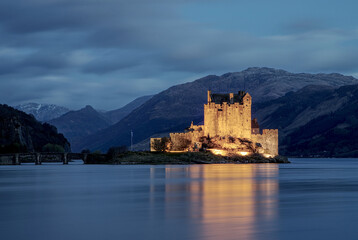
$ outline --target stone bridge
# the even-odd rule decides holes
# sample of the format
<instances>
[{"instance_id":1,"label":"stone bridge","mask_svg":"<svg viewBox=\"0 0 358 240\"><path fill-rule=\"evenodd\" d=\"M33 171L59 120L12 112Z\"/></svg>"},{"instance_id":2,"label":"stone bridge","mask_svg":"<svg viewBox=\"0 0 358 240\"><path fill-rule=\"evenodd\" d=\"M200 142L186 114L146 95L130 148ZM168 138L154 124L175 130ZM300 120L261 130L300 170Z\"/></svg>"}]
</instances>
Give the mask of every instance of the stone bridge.
<instances>
[{"instance_id":1,"label":"stone bridge","mask_svg":"<svg viewBox=\"0 0 358 240\"><path fill-rule=\"evenodd\" d=\"M0 165L19 165L22 163L34 163L37 165L41 164L43 162L61 162L64 164L68 164L69 161L76 159L82 159L85 165L86 164L88 163L88 156L90 156L93 154L83 153L57 153L47 152L43 152L41 153L18 153L4 154L0 154ZM106 154L100 154L103 158Z\"/></svg>"}]
</instances>

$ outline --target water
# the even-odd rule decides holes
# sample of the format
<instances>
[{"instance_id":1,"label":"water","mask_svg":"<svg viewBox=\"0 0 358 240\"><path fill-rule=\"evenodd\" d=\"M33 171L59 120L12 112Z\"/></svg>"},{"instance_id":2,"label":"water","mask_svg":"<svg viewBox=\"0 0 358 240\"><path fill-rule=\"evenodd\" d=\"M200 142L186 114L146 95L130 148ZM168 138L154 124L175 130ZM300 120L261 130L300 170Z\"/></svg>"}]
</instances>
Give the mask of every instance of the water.
<instances>
[{"instance_id":1,"label":"water","mask_svg":"<svg viewBox=\"0 0 358 240\"><path fill-rule=\"evenodd\" d=\"M53 164L43 165L0 166L0 240L14 239L60 240L67 239L118 239L122 240L131 239L178 239L182 240L193 239L217 240L238 239L242 240L277 239L358 239L358 159L291 159L292 164L277 165L273 164L162 166L145 166L141 165L125 166L71 164L66 166Z\"/></svg>"}]
</instances>

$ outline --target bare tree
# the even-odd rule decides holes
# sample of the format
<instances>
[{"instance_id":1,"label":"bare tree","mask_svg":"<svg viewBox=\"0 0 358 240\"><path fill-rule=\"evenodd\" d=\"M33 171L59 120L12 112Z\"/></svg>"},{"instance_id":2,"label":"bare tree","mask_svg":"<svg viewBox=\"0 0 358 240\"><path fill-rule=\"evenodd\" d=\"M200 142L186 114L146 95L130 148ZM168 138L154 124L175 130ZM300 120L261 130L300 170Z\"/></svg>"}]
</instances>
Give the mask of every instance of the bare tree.
<instances>
[{"instance_id":1,"label":"bare tree","mask_svg":"<svg viewBox=\"0 0 358 240\"><path fill-rule=\"evenodd\" d=\"M179 139L178 137L174 143L174 147L173 145L174 150L182 151L188 148L191 143L192 142L188 139L183 137L179 137Z\"/></svg>"}]
</instances>

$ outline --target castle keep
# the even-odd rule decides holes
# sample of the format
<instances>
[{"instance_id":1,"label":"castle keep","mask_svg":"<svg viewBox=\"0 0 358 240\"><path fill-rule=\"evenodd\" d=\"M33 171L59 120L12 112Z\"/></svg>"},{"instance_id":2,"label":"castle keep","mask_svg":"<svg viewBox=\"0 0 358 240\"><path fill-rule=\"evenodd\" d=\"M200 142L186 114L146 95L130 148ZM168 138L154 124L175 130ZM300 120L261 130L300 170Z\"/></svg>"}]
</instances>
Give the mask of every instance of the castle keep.
<instances>
[{"instance_id":1,"label":"castle keep","mask_svg":"<svg viewBox=\"0 0 358 240\"><path fill-rule=\"evenodd\" d=\"M204 129L205 135L214 137L215 136L231 136L237 138L243 138L250 139L252 130L251 129L251 96L247 93L241 91L237 94L229 93L231 94L212 94L211 91L208 91L208 103L204 105Z\"/></svg>"},{"instance_id":2,"label":"castle keep","mask_svg":"<svg viewBox=\"0 0 358 240\"><path fill-rule=\"evenodd\" d=\"M247 155L254 153L259 153L265 156L270 157L278 155L278 129L263 129L261 133L257 120L251 118L251 109L252 99L249 93L240 90L237 95L233 93L225 94L214 94L208 91L207 96L207 104L204 104L204 125L195 125L192 123L185 133L170 133L170 139L165 142L166 150L171 151L191 151L208 150L222 155L235 154ZM151 150L155 152L159 142L165 139L151 138Z\"/></svg>"}]
</instances>

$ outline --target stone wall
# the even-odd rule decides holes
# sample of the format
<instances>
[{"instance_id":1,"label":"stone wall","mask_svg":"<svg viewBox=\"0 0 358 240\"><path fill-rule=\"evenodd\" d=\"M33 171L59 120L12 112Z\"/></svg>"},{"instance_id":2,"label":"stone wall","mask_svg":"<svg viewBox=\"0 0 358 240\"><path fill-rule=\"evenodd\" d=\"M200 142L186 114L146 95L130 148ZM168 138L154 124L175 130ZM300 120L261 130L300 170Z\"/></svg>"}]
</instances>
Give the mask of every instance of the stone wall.
<instances>
[{"instance_id":1,"label":"stone wall","mask_svg":"<svg viewBox=\"0 0 358 240\"><path fill-rule=\"evenodd\" d=\"M0 165L10 165L14 164L14 154L10 155L0 155Z\"/></svg>"},{"instance_id":2,"label":"stone wall","mask_svg":"<svg viewBox=\"0 0 358 240\"><path fill-rule=\"evenodd\" d=\"M190 141L191 144L196 144L194 143L200 142L200 138L204 136L204 131L200 130L202 131L194 131L183 133L170 133L170 139L172 146L172 150L181 150L183 149L179 149L182 144L183 140L187 140Z\"/></svg>"},{"instance_id":3,"label":"stone wall","mask_svg":"<svg viewBox=\"0 0 358 240\"><path fill-rule=\"evenodd\" d=\"M266 153L274 156L278 155L278 130L276 129L263 129L262 134L252 134L252 141L256 143L260 143L265 152Z\"/></svg>"},{"instance_id":4,"label":"stone wall","mask_svg":"<svg viewBox=\"0 0 358 240\"><path fill-rule=\"evenodd\" d=\"M10 154L0 154L0 165L15 165L23 163L36 163L41 164L41 162L64 162L66 165L70 159L83 159L84 154L74 153L12 153Z\"/></svg>"}]
</instances>

